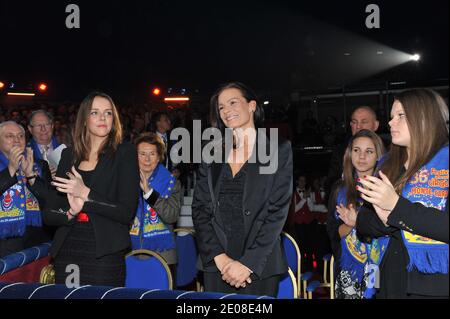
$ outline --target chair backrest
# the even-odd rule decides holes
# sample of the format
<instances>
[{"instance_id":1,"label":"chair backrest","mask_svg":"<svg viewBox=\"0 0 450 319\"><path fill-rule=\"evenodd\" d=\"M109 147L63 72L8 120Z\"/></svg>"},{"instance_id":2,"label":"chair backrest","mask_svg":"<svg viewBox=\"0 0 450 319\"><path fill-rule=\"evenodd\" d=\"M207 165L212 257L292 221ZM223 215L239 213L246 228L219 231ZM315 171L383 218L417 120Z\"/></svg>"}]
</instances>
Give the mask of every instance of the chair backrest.
<instances>
[{"instance_id":1,"label":"chair backrest","mask_svg":"<svg viewBox=\"0 0 450 319\"><path fill-rule=\"evenodd\" d=\"M287 260L289 268L293 271L296 279L297 287L300 290L301 268L301 255L300 250L296 242L292 236L285 232L282 232L282 241ZM300 291L297 292L300 297Z\"/></svg>"},{"instance_id":2,"label":"chair backrest","mask_svg":"<svg viewBox=\"0 0 450 319\"><path fill-rule=\"evenodd\" d=\"M153 251L142 249L138 250L135 250L126 256L126 278L125 287L130 288L138 288L161 289L169 290L173 289L172 276L169 267L164 259L160 255Z\"/></svg>"},{"instance_id":3,"label":"chair backrest","mask_svg":"<svg viewBox=\"0 0 450 319\"><path fill-rule=\"evenodd\" d=\"M334 261L334 257L332 254L330 262L330 299L335 299L335 276L334 272L335 268Z\"/></svg>"},{"instance_id":4,"label":"chair backrest","mask_svg":"<svg viewBox=\"0 0 450 319\"><path fill-rule=\"evenodd\" d=\"M198 271L196 265L198 254L194 236L195 232L191 229L185 228L179 228L174 230L174 233L176 233L176 245L178 261L177 267L176 284L177 287L182 287L194 282L197 276Z\"/></svg>"},{"instance_id":5,"label":"chair backrest","mask_svg":"<svg viewBox=\"0 0 450 319\"><path fill-rule=\"evenodd\" d=\"M289 267L288 271L279 282L279 287L278 291L277 298L282 299L290 299L297 298L298 294L296 279L291 269Z\"/></svg>"}]
</instances>

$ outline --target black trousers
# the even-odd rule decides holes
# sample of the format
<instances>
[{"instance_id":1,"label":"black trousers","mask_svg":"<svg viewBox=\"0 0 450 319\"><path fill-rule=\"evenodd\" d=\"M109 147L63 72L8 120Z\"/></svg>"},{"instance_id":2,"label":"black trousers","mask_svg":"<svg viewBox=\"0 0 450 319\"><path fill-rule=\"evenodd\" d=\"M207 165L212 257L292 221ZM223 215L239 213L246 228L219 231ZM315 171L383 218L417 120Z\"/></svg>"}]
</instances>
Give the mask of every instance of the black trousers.
<instances>
[{"instance_id":1,"label":"black trousers","mask_svg":"<svg viewBox=\"0 0 450 319\"><path fill-rule=\"evenodd\" d=\"M204 287L205 291L209 292L232 293L251 295L262 296L269 296L276 297L278 293L278 289L280 278L282 276L277 275L260 280L253 280L251 284L247 284L245 288L238 288L232 287L224 281L222 279L222 275L218 272L204 272Z\"/></svg>"}]
</instances>

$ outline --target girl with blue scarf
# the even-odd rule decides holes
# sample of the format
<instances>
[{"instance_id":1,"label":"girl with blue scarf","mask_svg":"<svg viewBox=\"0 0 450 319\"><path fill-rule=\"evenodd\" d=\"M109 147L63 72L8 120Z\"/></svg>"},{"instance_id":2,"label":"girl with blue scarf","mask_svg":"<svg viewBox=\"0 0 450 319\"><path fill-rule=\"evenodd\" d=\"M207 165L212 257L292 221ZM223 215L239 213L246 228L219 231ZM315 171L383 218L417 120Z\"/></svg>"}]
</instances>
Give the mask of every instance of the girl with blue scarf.
<instances>
[{"instance_id":1,"label":"girl with blue scarf","mask_svg":"<svg viewBox=\"0 0 450 319\"><path fill-rule=\"evenodd\" d=\"M448 257L449 222L448 213L449 163L448 132L448 108L443 100L436 92L426 89L416 89L403 92L396 98L392 106L390 126L392 138L392 146L381 166L380 178L367 177L360 182L366 189L360 189L362 198L373 204L373 209L357 216L357 230L365 235L373 237L387 236L388 247L380 263L380 289L376 298L449 298Z\"/></svg>"},{"instance_id":2,"label":"girl with blue scarf","mask_svg":"<svg viewBox=\"0 0 450 319\"><path fill-rule=\"evenodd\" d=\"M377 256L378 247L377 242L366 242L360 237L355 228L356 217L363 203L356 190L357 180L366 175L373 175L377 162L384 152L383 142L374 132L367 130L361 130L354 135L350 141L344 154L343 179L334 190L336 210L330 211L327 227L332 243L337 267L336 268L335 297L339 299L359 299L372 297L371 289L367 289L369 277L369 266Z\"/></svg>"},{"instance_id":3,"label":"girl with blue scarf","mask_svg":"<svg viewBox=\"0 0 450 319\"><path fill-rule=\"evenodd\" d=\"M140 179L141 194L139 201L135 219L130 232L133 250L144 249L155 251L159 253L167 262L171 267L174 274L173 268L177 261L174 236L172 224L176 223L179 217L181 201L180 183L161 163L164 158L165 148L164 143L160 137L153 133L144 133L137 138L135 142L137 149L141 181Z\"/></svg>"}]
</instances>

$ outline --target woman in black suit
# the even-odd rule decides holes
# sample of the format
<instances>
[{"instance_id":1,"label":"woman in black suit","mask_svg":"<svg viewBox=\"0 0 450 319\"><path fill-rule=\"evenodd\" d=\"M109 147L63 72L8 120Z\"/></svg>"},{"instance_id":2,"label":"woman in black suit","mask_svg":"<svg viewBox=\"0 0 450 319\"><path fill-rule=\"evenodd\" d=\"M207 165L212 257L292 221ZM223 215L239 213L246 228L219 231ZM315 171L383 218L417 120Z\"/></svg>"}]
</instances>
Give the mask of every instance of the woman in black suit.
<instances>
[{"instance_id":1,"label":"woman in black suit","mask_svg":"<svg viewBox=\"0 0 450 319\"><path fill-rule=\"evenodd\" d=\"M106 94L94 92L87 96L81 104L77 117L74 134L74 146L64 150L53 183L59 193L49 192L48 208L44 210L44 221L49 224L58 226L51 252L54 262L57 283L78 283L84 285L125 286L125 254L130 247L129 227L136 211L139 193L139 172L135 147L130 144L121 143L122 137L122 129L117 110L111 98ZM78 266L80 278L74 278L75 272L66 274L68 264ZM45 188L41 188L41 192L46 192Z\"/></svg>"},{"instance_id":2,"label":"woman in black suit","mask_svg":"<svg viewBox=\"0 0 450 319\"><path fill-rule=\"evenodd\" d=\"M226 128L231 129L233 134L233 147L228 147L225 142L225 157L223 163L202 164L199 171L192 207L192 215L201 258L199 267L204 273L205 291L229 292L233 293L276 296L280 277L288 270L281 242L280 235L287 216L292 190L292 154L290 142L273 139L269 141L264 133L256 132L256 128L261 127L263 120L263 110L257 102L255 94L243 84L235 82L222 86L211 99L213 119L223 136ZM268 149L270 143L279 147L270 159L268 168L260 157L256 158L260 147ZM268 169L271 164L277 164L274 170Z\"/></svg>"}]
</instances>

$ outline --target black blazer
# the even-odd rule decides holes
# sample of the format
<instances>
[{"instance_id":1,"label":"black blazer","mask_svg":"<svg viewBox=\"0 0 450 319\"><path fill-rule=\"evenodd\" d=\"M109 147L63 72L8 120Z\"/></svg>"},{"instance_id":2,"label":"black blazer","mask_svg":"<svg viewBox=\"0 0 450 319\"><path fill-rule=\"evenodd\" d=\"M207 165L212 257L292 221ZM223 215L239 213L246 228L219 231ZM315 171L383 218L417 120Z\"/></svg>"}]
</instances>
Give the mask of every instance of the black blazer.
<instances>
[{"instance_id":1,"label":"black blazer","mask_svg":"<svg viewBox=\"0 0 450 319\"><path fill-rule=\"evenodd\" d=\"M274 154L271 160L278 159L278 168L274 174L260 174L259 169L265 166L258 161L254 163L248 163L243 201L244 228L245 248L244 253L239 261L253 271L253 276L262 279L275 275L284 273L288 270L284 251L282 247L280 235L287 216L293 187L293 181L292 152L290 142L282 140L279 144L278 153ZM223 163L214 163L209 165L204 163L199 168L192 206L192 214L201 260L199 267L202 271L213 272L218 271L213 258L227 251L227 239L223 229L223 223L217 209L219 204L218 197L221 181L221 174L223 166L229 164ZM269 150L269 142L265 150Z\"/></svg>"},{"instance_id":2,"label":"black blazer","mask_svg":"<svg viewBox=\"0 0 450 319\"><path fill-rule=\"evenodd\" d=\"M99 257L125 250L131 246L129 227L133 220L137 207L139 194L139 173L136 149L132 144L122 143L114 154L110 153L101 156L92 175L89 198L85 203L82 210L87 213L95 231L96 241L96 255ZM57 255L72 226L77 222L73 218L70 222L64 212L68 210L69 206L66 195L44 187L36 181L33 192L38 194L43 191L49 199L43 213L44 222L50 225L60 226L56 232L51 251L52 258ZM78 167L78 163L74 163L72 147L63 150L56 175L60 177L66 178L66 172L70 172L72 166Z\"/></svg>"}]
</instances>

